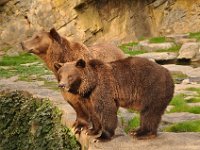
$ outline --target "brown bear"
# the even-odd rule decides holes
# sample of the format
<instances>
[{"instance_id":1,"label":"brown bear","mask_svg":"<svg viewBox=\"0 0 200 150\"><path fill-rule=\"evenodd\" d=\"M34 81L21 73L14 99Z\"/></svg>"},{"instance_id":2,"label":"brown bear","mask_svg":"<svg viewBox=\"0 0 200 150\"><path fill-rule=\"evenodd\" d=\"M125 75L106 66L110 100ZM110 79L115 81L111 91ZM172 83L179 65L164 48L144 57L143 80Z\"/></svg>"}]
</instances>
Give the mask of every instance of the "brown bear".
<instances>
[{"instance_id":1,"label":"brown bear","mask_svg":"<svg viewBox=\"0 0 200 150\"><path fill-rule=\"evenodd\" d=\"M106 118L109 113L113 114L114 113L112 109L107 109L107 108L119 106L131 109L139 110L140 114L140 127L134 132L134 136L140 139L154 137L157 135L157 129L162 115L173 96L174 90L174 86L172 78L168 70L161 66L145 58L135 57L130 57L123 59L119 60L108 63L104 63L103 61L93 59L86 62L82 60L77 61L77 63L73 62L64 64L55 64L55 68L58 70L59 78L59 83L65 90L81 96L86 98L85 101L93 101L99 106L95 106L96 113L90 115L98 114L101 118ZM110 122L116 122L114 118L104 119L105 120L110 120L107 122L101 122L102 126L106 126L110 124ZM112 103L108 104L108 101L113 101ZM112 105L114 106L108 106L104 104ZM113 130L116 128L113 126Z\"/></svg>"},{"instance_id":2,"label":"brown bear","mask_svg":"<svg viewBox=\"0 0 200 150\"><path fill-rule=\"evenodd\" d=\"M33 35L31 38L26 40L21 43L23 49L28 52L32 53L38 56L45 62L49 69L53 71L56 77L57 77L56 71L54 67L54 63L56 62L63 63L77 60L81 58L88 60L92 58L98 58L105 61L111 61L119 59L126 57L125 56L122 51L118 48L110 44L100 44L92 46L91 45L88 49L84 44L81 44L77 42L69 41L66 39L60 36L57 31L53 28L48 32L42 31ZM72 94L68 92L62 92L62 89L61 91L63 96L75 110L77 114L77 118L72 127L79 128L79 129L83 126L87 126L88 124L88 113L86 108L82 105L80 103L77 96Z\"/></svg>"},{"instance_id":3,"label":"brown bear","mask_svg":"<svg viewBox=\"0 0 200 150\"><path fill-rule=\"evenodd\" d=\"M103 140L109 140L114 134L115 130L117 126L117 112L119 105L114 101L116 100L112 100L112 95L108 93L106 94L107 90L102 87L105 87L110 86L105 84L110 84L110 80L108 78L107 82L104 78L104 85L100 86L96 86L97 80L101 80L101 76L100 78L98 78L94 76L98 74L93 74L94 71L90 67L86 67L86 62L81 59L76 62L70 62L63 64L61 63L55 63L55 67L58 71L58 75L59 85L60 88L63 88L64 91L80 96L81 103L86 107L90 115L90 120L92 124L93 125L91 129L87 129L87 134L90 135L97 135L101 130L101 136L96 139ZM103 75L110 76L109 71L107 75L106 73ZM64 65L64 67L60 67L63 66ZM104 93L104 95L101 94Z\"/></svg>"}]
</instances>

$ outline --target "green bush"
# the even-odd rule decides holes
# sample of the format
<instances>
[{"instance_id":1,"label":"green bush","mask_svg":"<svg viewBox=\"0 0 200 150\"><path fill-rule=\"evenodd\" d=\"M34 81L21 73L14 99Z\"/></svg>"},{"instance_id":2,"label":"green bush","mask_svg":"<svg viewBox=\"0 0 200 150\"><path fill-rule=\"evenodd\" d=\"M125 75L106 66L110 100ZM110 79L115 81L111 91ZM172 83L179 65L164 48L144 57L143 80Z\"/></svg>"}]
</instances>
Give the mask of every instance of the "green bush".
<instances>
[{"instance_id":1,"label":"green bush","mask_svg":"<svg viewBox=\"0 0 200 150\"><path fill-rule=\"evenodd\" d=\"M17 92L1 93L0 96L0 149L3 150L46 150L72 150L70 149L76 150L80 149L80 145L77 142L74 136L72 136L69 130L60 123L61 113L58 109L51 104L48 100L44 100L31 97L31 95L23 92Z\"/></svg>"}]
</instances>

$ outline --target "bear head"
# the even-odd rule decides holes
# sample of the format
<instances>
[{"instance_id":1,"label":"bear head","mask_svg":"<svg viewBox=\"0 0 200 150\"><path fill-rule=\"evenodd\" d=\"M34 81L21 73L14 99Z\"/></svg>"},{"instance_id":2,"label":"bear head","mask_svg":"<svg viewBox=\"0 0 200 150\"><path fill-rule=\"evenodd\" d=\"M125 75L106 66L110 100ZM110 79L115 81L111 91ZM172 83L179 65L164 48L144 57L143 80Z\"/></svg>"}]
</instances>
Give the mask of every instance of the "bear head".
<instances>
[{"instance_id":1,"label":"bear head","mask_svg":"<svg viewBox=\"0 0 200 150\"><path fill-rule=\"evenodd\" d=\"M60 35L59 35L55 29L56 28L52 28L50 31L50 32L41 31L36 33L30 38L26 40L21 42L22 48L24 50L30 53L33 53L38 55L41 54L46 54L49 47L53 41L53 40L59 43L60 44L62 39Z\"/></svg>"},{"instance_id":2,"label":"bear head","mask_svg":"<svg viewBox=\"0 0 200 150\"><path fill-rule=\"evenodd\" d=\"M79 59L79 60L75 62L59 63L55 63L54 66L57 71L59 84L59 87L64 89L65 91L70 92L75 94L79 94L84 97L88 97L95 88L98 83L98 71L97 71L100 66L104 63L98 60L91 60L87 62L82 59Z\"/></svg>"}]
</instances>

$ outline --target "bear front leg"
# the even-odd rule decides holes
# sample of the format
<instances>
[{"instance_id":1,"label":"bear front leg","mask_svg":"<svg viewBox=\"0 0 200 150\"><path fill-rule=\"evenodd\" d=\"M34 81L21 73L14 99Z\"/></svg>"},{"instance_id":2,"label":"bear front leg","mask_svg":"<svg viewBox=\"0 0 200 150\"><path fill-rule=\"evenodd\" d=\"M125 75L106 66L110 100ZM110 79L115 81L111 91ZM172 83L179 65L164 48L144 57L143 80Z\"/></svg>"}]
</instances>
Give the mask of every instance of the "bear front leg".
<instances>
[{"instance_id":1,"label":"bear front leg","mask_svg":"<svg viewBox=\"0 0 200 150\"><path fill-rule=\"evenodd\" d=\"M86 103L84 103L87 108L90 115L90 120L92 124L92 128L88 129L87 128L86 134L89 135L95 135L99 134L99 133L102 128L101 122L99 116L96 112L94 107L93 102L91 99L86 99L88 100L84 102Z\"/></svg>"},{"instance_id":2,"label":"bear front leg","mask_svg":"<svg viewBox=\"0 0 200 150\"><path fill-rule=\"evenodd\" d=\"M88 129L89 125L89 115L87 109L83 106L85 105L83 105L79 102L77 102L75 106L74 104L74 109L76 112L77 117L75 122L74 122L72 127L75 129L75 133L77 134L81 134L79 133L84 129Z\"/></svg>"},{"instance_id":3,"label":"bear front leg","mask_svg":"<svg viewBox=\"0 0 200 150\"><path fill-rule=\"evenodd\" d=\"M61 92L65 100L72 106L76 113L76 121L74 122L72 127L74 128L75 132L76 133L80 133L82 128L86 128L87 129L89 125L89 114L87 109L84 104L83 106L81 99L79 101L80 97L71 93L61 90Z\"/></svg>"}]
</instances>

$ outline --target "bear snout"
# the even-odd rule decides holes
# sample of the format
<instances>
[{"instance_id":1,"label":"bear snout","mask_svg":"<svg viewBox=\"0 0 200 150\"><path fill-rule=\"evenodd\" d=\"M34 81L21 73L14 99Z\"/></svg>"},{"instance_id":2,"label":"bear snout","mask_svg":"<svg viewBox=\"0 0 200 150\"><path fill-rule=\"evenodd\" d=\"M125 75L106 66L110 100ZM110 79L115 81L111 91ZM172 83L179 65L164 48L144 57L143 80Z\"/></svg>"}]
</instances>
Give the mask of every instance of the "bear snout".
<instances>
[{"instance_id":1,"label":"bear snout","mask_svg":"<svg viewBox=\"0 0 200 150\"><path fill-rule=\"evenodd\" d=\"M65 85L67 84L59 83L58 87L61 88L65 88L67 86Z\"/></svg>"}]
</instances>

